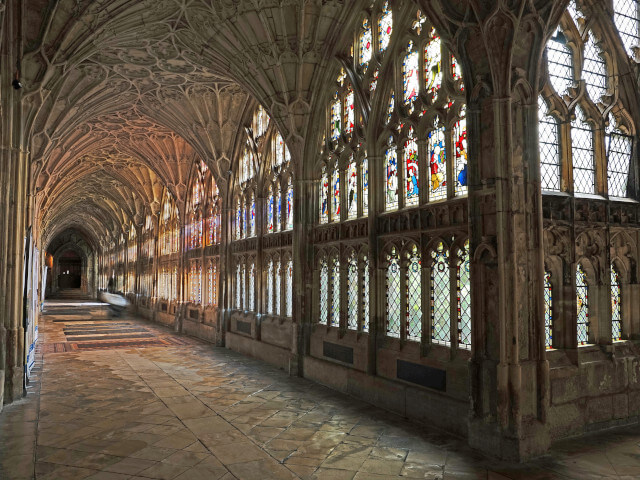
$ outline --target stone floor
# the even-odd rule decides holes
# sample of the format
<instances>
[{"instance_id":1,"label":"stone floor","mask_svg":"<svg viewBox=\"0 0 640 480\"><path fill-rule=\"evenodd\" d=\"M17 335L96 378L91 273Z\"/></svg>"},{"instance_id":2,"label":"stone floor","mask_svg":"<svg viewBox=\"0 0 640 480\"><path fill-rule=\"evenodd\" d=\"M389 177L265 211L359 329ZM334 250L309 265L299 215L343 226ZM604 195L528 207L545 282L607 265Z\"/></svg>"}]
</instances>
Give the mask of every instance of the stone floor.
<instances>
[{"instance_id":1,"label":"stone floor","mask_svg":"<svg viewBox=\"0 0 640 480\"><path fill-rule=\"evenodd\" d=\"M640 431L635 427L556 444L551 454L528 464L512 465L484 458L466 446L464 441L425 426L418 426L376 408L222 348L212 346L129 316L110 319L99 305L75 305L58 301L48 303L40 327L40 338L34 377L25 399L7 406L0 416L0 480L32 479L223 479L370 479L395 478L456 479L640 479Z\"/></svg>"}]
</instances>

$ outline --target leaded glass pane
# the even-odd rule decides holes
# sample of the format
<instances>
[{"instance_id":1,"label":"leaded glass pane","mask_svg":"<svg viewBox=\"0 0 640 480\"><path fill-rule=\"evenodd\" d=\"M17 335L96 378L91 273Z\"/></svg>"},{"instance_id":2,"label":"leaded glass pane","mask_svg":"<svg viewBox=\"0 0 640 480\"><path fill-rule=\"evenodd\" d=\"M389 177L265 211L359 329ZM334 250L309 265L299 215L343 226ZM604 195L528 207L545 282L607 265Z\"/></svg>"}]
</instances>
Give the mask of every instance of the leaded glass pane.
<instances>
[{"instance_id":1,"label":"leaded glass pane","mask_svg":"<svg viewBox=\"0 0 640 480\"><path fill-rule=\"evenodd\" d=\"M403 98L405 106L413 103L418 94L419 88L419 60L418 53L414 48L413 42L409 41L403 63Z\"/></svg>"},{"instance_id":2,"label":"leaded glass pane","mask_svg":"<svg viewBox=\"0 0 640 480\"><path fill-rule=\"evenodd\" d=\"M274 313L273 301L274 269L273 261L269 260L267 272L267 313L272 314Z\"/></svg>"},{"instance_id":3,"label":"leaded glass pane","mask_svg":"<svg viewBox=\"0 0 640 480\"><path fill-rule=\"evenodd\" d=\"M462 69L460 64L454 55L451 55L451 68L452 78L455 82L460 81L459 85L460 91L464 91L465 88L462 75Z\"/></svg>"},{"instance_id":4,"label":"leaded glass pane","mask_svg":"<svg viewBox=\"0 0 640 480\"><path fill-rule=\"evenodd\" d=\"M446 158L445 135L445 127L439 125L439 118L434 119L434 128L428 134L428 151L431 177L430 184L429 200L433 201L447 198L447 169Z\"/></svg>"},{"instance_id":5,"label":"leaded glass pane","mask_svg":"<svg viewBox=\"0 0 640 480\"><path fill-rule=\"evenodd\" d=\"M273 192L271 187L269 187L268 195L267 200L267 233L274 233L274 199Z\"/></svg>"},{"instance_id":6,"label":"leaded glass pane","mask_svg":"<svg viewBox=\"0 0 640 480\"><path fill-rule=\"evenodd\" d=\"M255 198L253 194L251 194L250 207L250 236L253 237L256 235L255 212L256 212L255 202Z\"/></svg>"},{"instance_id":7,"label":"leaded glass pane","mask_svg":"<svg viewBox=\"0 0 640 480\"><path fill-rule=\"evenodd\" d=\"M357 217L357 205L358 207L357 199L358 195L357 194L357 165L352 156L351 161L348 166L346 174L348 192L347 193L347 215L349 219Z\"/></svg>"},{"instance_id":8,"label":"leaded glass pane","mask_svg":"<svg viewBox=\"0 0 640 480\"><path fill-rule=\"evenodd\" d=\"M567 41L561 27L558 27L553 35L547 43L546 49L548 65L549 80L553 88L559 95L563 95L573 83L573 55L571 49L566 45Z\"/></svg>"},{"instance_id":9,"label":"leaded glass pane","mask_svg":"<svg viewBox=\"0 0 640 480\"><path fill-rule=\"evenodd\" d=\"M335 142L337 142L340 136L341 130L341 116L340 101L337 97L337 91L335 101L331 105L331 139Z\"/></svg>"},{"instance_id":10,"label":"leaded glass pane","mask_svg":"<svg viewBox=\"0 0 640 480\"><path fill-rule=\"evenodd\" d=\"M340 221L340 180L339 169L335 168L332 175L332 191L333 195L332 212L332 219L335 223Z\"/></svg>"},{"instance_id":11,"label":"leaded glass pane","mask_svg":"<svg viewBox=\"0 0 640 480\"><path fill-rule=\"evenodd\" d=\"M619 275L614 265L611 265L611 295L612 317L612 340L617 341L622 339L622 324L621 301L621 288Z\"/></svg>"},{"instance_id":12,"label":"leaded glass pane","mask_svg":"<svg viewBox=\"0 0 640 480\"><path fill-rule=\"evenodd\" d=\"M354 96L354 92L350 86L345 96L344 105L344 117L345 133L348 134L352 133L354 128L355 119Z\"/></svg>"},{"instance_id":13,"label":"leaded glass pane","mask_svg":"<svg viewBox=\"0 0 640 480\"><path fill-rule=\"evenodd\" d=\"M391 92L387 109L387 114L385 123L387 124L391 121L395 107L395 100L394 93L392 90Z\"/></svg>"},{"instance_id":14,"label":"leaded glass pane","mask_svg":"<svg viewBox=\"0 0 640 480\"><path fill-rule=\"evenodd\" d=\"M242 209L240 204L240 200L238 200L236 206L236 239L241 239L242 237Z\"/></svg>"},{"instance_id":15,"label":"leaded glass pane","mask_svg":"<svg viewBox=\"0 0 640 480\"><path fill-rule=\"evenodd\" d=\"M277 260L275 265L275 285L274 289L275 303L275 314L280 316L281 312L281 299L282 295L281 282L282 277L281 264L280 260Z\"/></svg>"},{"instance_id":16,"label":"leaded glass pane","mask_svg":"<svg viewBox=\"0 0 640 480\"><path fill-rule=\"evenodd\" d=\"M640 37L640 23L639 6L637 0L613 0L614 18L614 22L619 32L623 44L629 56L633 56L633 49L638 46Z\"/></svg>"},{"instance_id":17,"label":"leaded glass pane","mask_svg":"<svg viewBox=\"0 0 640 480\"><path fill-rule=\"evenodd\" d=\"M627 189L632 152L632 137L624 134L614 126L615 121L611 115L609 119L609 124L605 138L607 155L608 193L610 197L627 197L628 193Z\"/></svg>"},{"instance_id":18,"label":"leaded glass pane","mask_svg":"<svg viewBox=\"0 0 640 480\"><path fill-rule=\"evenodd\" d=\"M421 284L421 257L415 244L408 259L406 278L407 278L406 309L406 317L407 339L414 340L420 341L422 334L422 316L421 293L422 289Z\"/></svg>"},{"instance_id":19,"label":"leaded glass pane","mask_svg":"<svg viewBox=\"0 0 640 480\"><path fill-rule=\"evenodd\" d=\"M279 131L276 136L275 143L274 148L275 146L275 165L280 166L284 163L285 159L285 151L286 147L283 139Z\"/></svg>"},{"instance_id":20,"label":"leaded glass pane","mask_svg":"<svg viewBox=\"0 0 640 480\"><path fill-rule=\"evenodd\" d=\"M207 268L207 297L208 305L213 305L214 301L213 292L213 262L209 260Z\"/></svg>"},{"instance_id":21,"label":"leaded glass pane","mask_svg":"<svg viewBox=\"0 0 640 480\"><path fill-rule=\"evenodd\" d=\"M282 205L281 198L280 185L276 184L275 190L276 190L275 196L275 200L274 211L275 211L274 218L274 231L276 232L280 231L281 224L282 218Z\"/></svg>"},{"instance_id":22,"label":"leaded glass pane","mask_svg":"<svg viewBox=\"0 0 640 480\"><path fill-rule=\"evenodd\" d=\"M247 217L247 205L243 205L242 210L242 235L245 239L248 235L248 222L246 221Z\"/></svg>"},{"instance_id":23,"label":"leaded glass pane","mask_svg":"<svg viewBox=\"0 0 640 480\"><path fill-rule=\"evenodd\" d=\"M323 168L322 176L320 184L319 192L320 206L320 223L322 224L328 222L329 208L329 180L328 175L325 168Z\"/></svg>"},{"instance_id":24,"label":"leaded glass pane","mask_svg":"<svg viewBox=\"0 0 640 480\"><path fill-rule=\"evenodd\" d=\"M362 331L368 332L369 328L369 262L368 257L365 257L363 261L362 283L363 287L362 300L362 308L363 312L362 317Z\"/></svg>"},{"instance_id":25,"label":"leaded glass pane","mask_svg":"<svg viewBox=\"0 0 640 480\"><path fill-rule=\"evenodd\" d=\"M441 62L442 64L441 40L434 29L432 29L424 52L425 80L425 85L426 91L436 95L442 84L442 73Z\"/></svg>"},{"instance_id":26,"label":"leaded glass pane","mask_svg":"<svg viewBox=\"0 0 640 480\"><path fill-rule=\"evenodd\" d=\"M247 303L246 286L246 266L243 260L243 263L241 267L241 281L240 285L241 295L241 306L242 308L246 308Z\"/></svg>"},{"instance_id":27,"label":"leaded glass pane","mask_svg":"<svg viewBox=\"0 0 640 480\"><path fill-rule=\"evenodd\" d=\"M369 65L368 64L372 57L372 32L369 23L368 19L363 19L362 29L359 40L359 62L361 66Z\"/></svg>"},{"instance_id":28,"label":"leaded glass pane","mask_svg":"<svg viewBox=\"0 0 640 480\"><path fill-rule=\"evenodd\" d=\"M248 291L248 304L247 309L251 311L255 310L255 262L253 259L250 264L248 282L249 282Z\"/></svg>"},{"instance_id":29,"label":"leaded glass pane","mask_svg":"<svg viewBox=\"0 0 640 480\"><path fill-rule=\"evenodd\" d=\"M468 177L467 170L467 128L464 108L459 121L454 124L453 131L453 141L455 152L455 167L456 181L455 190L456 196L462 196L467 194L467 181Z\"/></svg>"},{"instance_id":30,"label":"leaded glass pane","mask_svg":"<svg viewBox=\"0 0 640 480\"><path fill-rule=\"evenodd\" d=\"M291 317L292 315L292 304L293 300L292 296L293 284L293 270L292 261L290 258L287 262L286 273L285 271L286 278L285 276L286 288L286 316Z\"/></svg>"},{"instance_id":31,"label":"leaded glass pane","mask_svg":"<svg viewBox=\"0 0 640 480\"><path fill-rule=\"evenodd\" d=\"M328 267L326 259L322 259L320 262L320 297L319 301L320 303L319 307L320 316L319 323L327 325L328 317Z\"/></svg>"},{"instance_id":32,"label":"leaded glass pane","mask_svg":"<svg viewBox=\"0 0 640 480\"><path fill-rule=\"evenodd\" d=\"M286 205L286 229L290 231L293 227L293 186L290 177L287 188Z\"/></svg>"},{"instance_id":33,"label":"leaded glass pane","mask_svg":"<svg viewBox=\"0 0 640 480\"><path fill-rule=\"evenodd\" d=\"M387 325L386 332L388 336L396 337L400 337L401 309L400 274L399 258L394 247L391 254L387 255L386 293L386 303Z\"/></svg>"},{"instance_id":34,"label":"leaded glass pane","mask_svg":"<svg viewBox=\"0 0 640 480\"><path fill-rule=\"evenodd\" d=\"M431 283L430 294L432 342L444 345L449 345L451 333L450 328L450 283L448 260L448 252L440 242L436 249L432 252Z\"/></svg>"},{"instance_id":35,"label":"leaded glass pane","mask_svg":"<svg viewBox=\"0 0 640 480\"><path fill-rule=\"evenodd\" d=\"M544 275L544 304L545 326L545 346L547 350L553 348L553 293L551 281L551 272L545 270Z\"/></svg>"},{"instance_id":36,"label":"leaded glass pane","mask_svg":"<svg viewBox=\"0 0 640 480\"><path fill-rule=\"evenodd\" d=\"M458 250L457 271L457 307L458 329L458 344L460 348L471 349L471 297L470 292L471 288L470 275L470 267L469 244L467 239L463 250Z\"/></svg>"},{"instance_id":37,"label":"leaded glass pane","mask_svg":"<svg viewBox=\"0 0 640 480\"><path fill-rule=\"evenodd\" d=\"M378 32L379 52L384 52L388 46L392 32L392 12L387 2L383 5L382 13L379 18L378 27Z\"/></svg>"},{"instance_id":38,"label":"leaded glass pane","mask_svg":"<svg viewBox=\"0 0 640 480\"><path fill-rule=\"evenodd\" d=\"M239 309L241 308L241 266L239 262L236 266L236 300L236 308Z\"/></svg>"},{"instance_id":39,"label":"leaded glass pane","mask_svg":"<svg viewBox=\"0 0 640 480\"><path fill-rule=\"evenodd\" d=\"M561 176L560 165L560 153L557 121L550 115L546 114L547 109L546 104L543 98L539 96L538 103L539 133L540 165L541 175L541 185L543 190L554 191L560 191L560 180Z\"/></svg>"},{"instance_id":40,"label":"leaded glass pane","mask_svg":"<svg viewBox=\"0 0 640 480\"><path fill-rule=\"evenodd\" d=\"M340 263L338 257L333 257L332 261L331 276L332 291L331 300L331 326L339 326L340 322Z\"/></svg>"},{"instance_id":41,"label":"leaded glass pane","mask_svg":"<svg viewBox=\"0 0 640 480\"><path fill-rule=\"evenodd\" d=\"M363 215L368 215L368 186L369 188L368 181L369 176L368 173L368 159L364 158L361 165L362 171L362 191L363 197L362 201L363 205Z\"/></svg>"},{"instance_id":42,"label":"leaded glass pane","mask_svg":"<svg viewBox=\"0 0 640 480\"><path fill-rule=\"evenodd\" d=\"M406 187L405 195L406 205L409 206L417 205L419 201L419 181L418 158L418 152L416 140L413 136L413 130L411 127L409 134L409 138L405 141L404 148L405 173Z\"/></svg>"},{"instance_id":43,"label":"leaded glass pane","mask_svg":"<svg viewBox=\"0 0 640 480\"><path fill-rule=\"evenodd\" d=\"M398 176L397 155L395 146L389 146L385 152L386 176L386 203L385 201L386 210L394 210L398 208Z\"/></svg>"},{"instance_id":44,"label":"leaded glass pane","mask_svg":"<svg viewBox=\"0 0 640 480\"><path fill-rule=\"evenodd\" d=\"M587 278L582 266L578 263L576 270L576 292L577 314L577 339L578 345L584 345L588 343L589 339L589 308L588 287Z\"/></svg>"},{"instance_id":45,"label":"leaded glass pane","mask_svg":"<svg viewBox=\"0 0 640 480\"><path fill-rule=\"evenodd\" d=\"M575 109L575 118L571 123L572 156L573 162L574 192L595 194L595 167L594 154L593 131L592 127L586 120L583 110L578 105Z\"/></svg>"},{"instance_id":46,"label":"leaded glass pane","mask_svg":"<svg viewBox=\"0 0 640 480\"><path fill-rule=\"evenodd\" d=\"M608 81L608 76L606 63L603 57L603 52L596 44L593 32L589 30L588 39L584 47L584 58L582 75L586 85L587 92L594 103L596 103L607 93Z\"/></svg>"},{"instance_id":47,"label":"leaded glass pane","mask_svg":"<svg viewBox=\"0 0 640 480\"><path fill-rule=\"evenodd\" d=\"M356 330L358 325L358 262L355 253L352 253L348 262L347 282L348 300L348 309L347 328Z\"/></svg>"}]
</instances>

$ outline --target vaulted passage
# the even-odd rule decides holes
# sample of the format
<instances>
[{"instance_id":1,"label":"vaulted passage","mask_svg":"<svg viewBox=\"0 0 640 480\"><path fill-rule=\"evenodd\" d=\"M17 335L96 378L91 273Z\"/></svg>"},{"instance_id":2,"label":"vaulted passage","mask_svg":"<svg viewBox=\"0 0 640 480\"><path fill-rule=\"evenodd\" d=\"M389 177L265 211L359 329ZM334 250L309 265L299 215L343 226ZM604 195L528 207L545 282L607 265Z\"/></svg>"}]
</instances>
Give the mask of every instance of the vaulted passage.
<instances>
[{"instance_id":1,"label":"vaulted passage","mask_svg":"<svg viewBox=\"0 0 640 480\"><path fill-rule=\"evenodd\" d=\"M179 350L187 362L200 358L203 383L225 348L266 366L347 394L414 422L418 430L442 429L481 453L511 461L527 461L555 450L554 443L594 432L639 424L640 412L640 9L639 0L343 0L231 1L206 0L7 0L0 3L0 408L21 400L32 384L38 348L43 349L44 301L105 300L122 316L82 326L82 313L47 340L51 355L81 353L88 366L103 355L122 355L121 348ZM150 321L145 327L119 320L130 315Z\"/></svg>"}]
</instances>

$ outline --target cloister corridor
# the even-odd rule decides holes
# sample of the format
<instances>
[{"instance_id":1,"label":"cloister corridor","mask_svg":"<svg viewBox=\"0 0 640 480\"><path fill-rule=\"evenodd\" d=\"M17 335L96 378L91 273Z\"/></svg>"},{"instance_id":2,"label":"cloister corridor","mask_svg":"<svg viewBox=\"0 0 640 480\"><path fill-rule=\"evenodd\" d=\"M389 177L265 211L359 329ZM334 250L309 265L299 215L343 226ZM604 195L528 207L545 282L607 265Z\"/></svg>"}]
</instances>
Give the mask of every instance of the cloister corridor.
<instances>
[{"instance_id":1,"label":"cloister corridor","mask_svg":"<svg viewBox=\"0 0 640 480\"><path fill-rule=\"evenodd\" d=\"M424 425L419 426L372 406L244 356L129 315L111 318L103 305L76 298L48 301L42 320L35 375L25 398L8 406L0 419L0 476L3 480L42 479L272 479L365 479L400 478L497 480L516 479L640 479L640 432L634 427L558 442L548 455L526 464L510 464L483 457L467 446L466 442Z\"/></svg>"}]
</instances>

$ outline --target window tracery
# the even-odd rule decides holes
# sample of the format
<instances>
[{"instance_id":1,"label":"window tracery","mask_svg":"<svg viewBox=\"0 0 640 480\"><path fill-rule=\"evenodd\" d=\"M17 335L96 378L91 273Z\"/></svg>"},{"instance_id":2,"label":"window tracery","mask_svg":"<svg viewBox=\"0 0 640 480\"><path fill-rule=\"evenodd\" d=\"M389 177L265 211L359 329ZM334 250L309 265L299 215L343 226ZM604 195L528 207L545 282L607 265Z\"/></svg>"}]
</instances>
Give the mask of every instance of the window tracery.
<instances>
[{"instance_id":1,"label":"window tracery","mask_svg":"<svg viewBox=\"0 0 640 480\"><path fill-rule=\"evenodd\" d=\"M579 262L576 267L576 275L575 279L576 285L577 324L577 337L578 345L586 345L589 341L589 287L586 274L581 264Z\"/></svg>"},{"instance_id":2,"label":"window tracery","mask_svg":"<svg viewBox=\"0 0 640 480\"><path fill-rule=\"evenodd\" d=\"M611 316L612 320L612 340L617 341L622 340L622 306L621 308L622 300L620 278L618 271L613 263L611 266L611 308L612 312Z\"/></svg>"}]
</instances>

